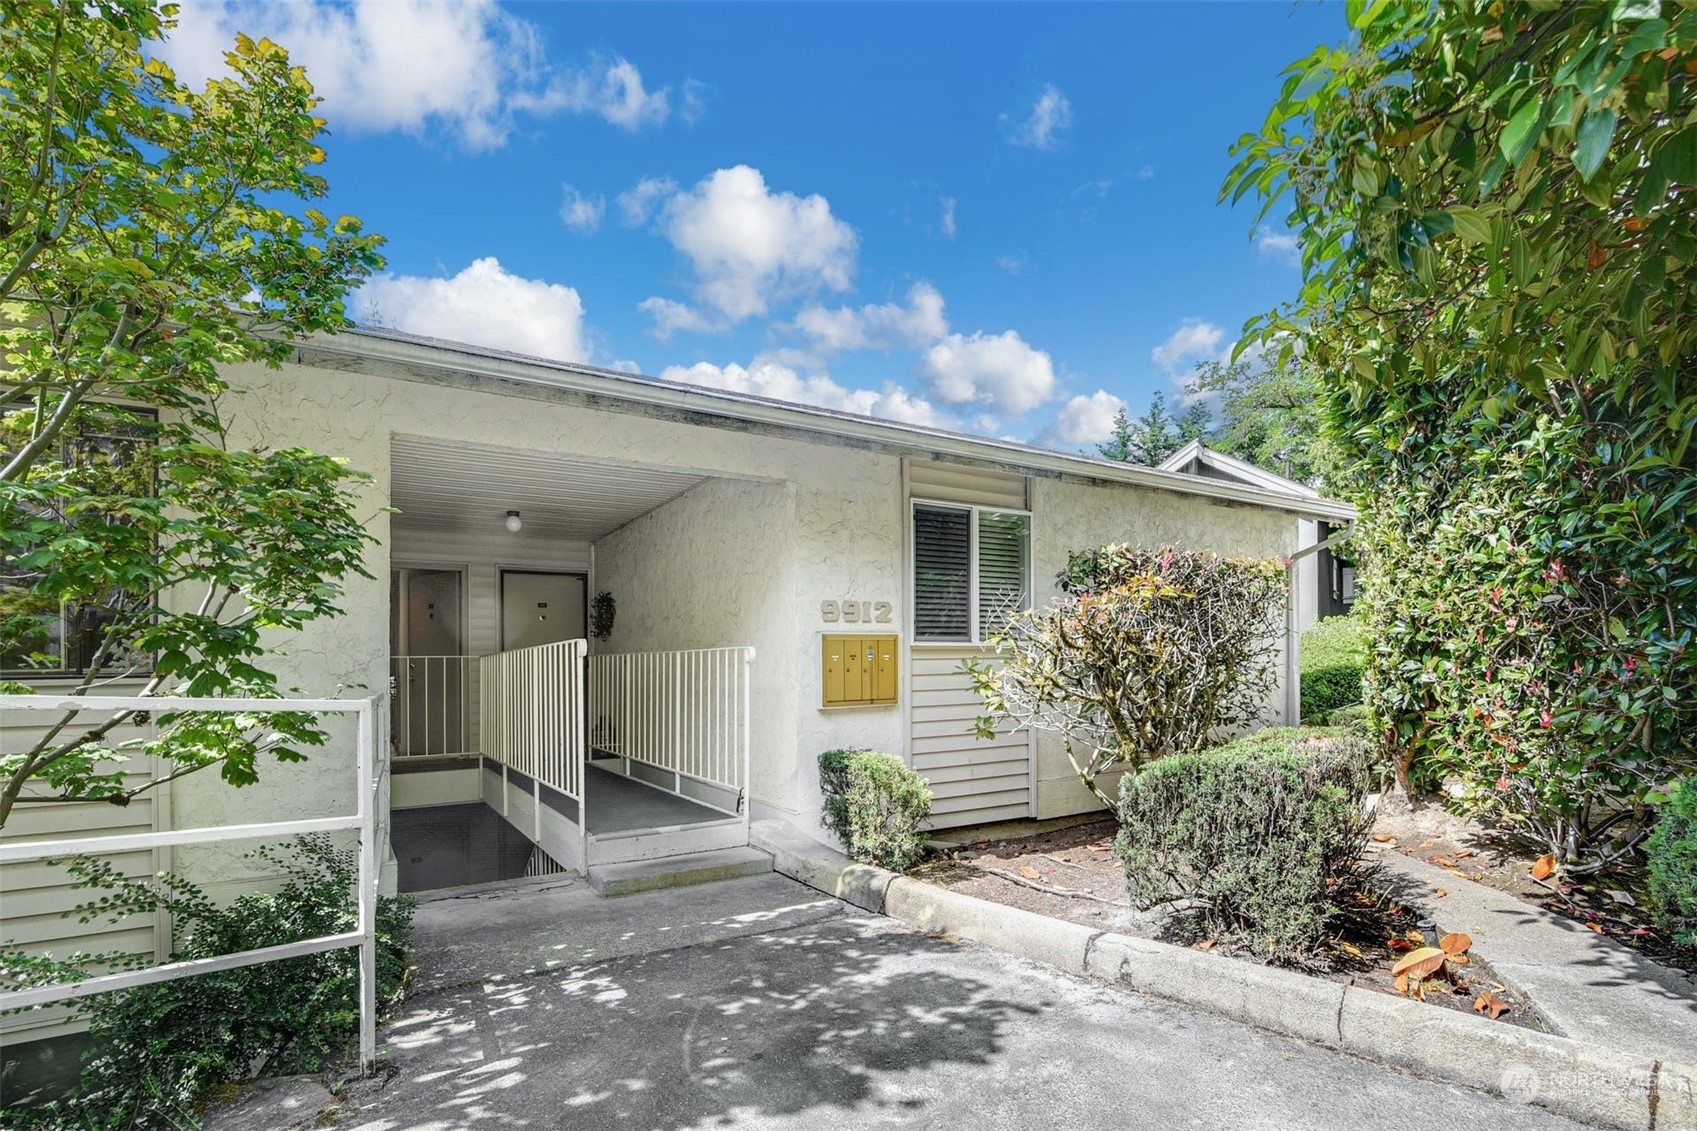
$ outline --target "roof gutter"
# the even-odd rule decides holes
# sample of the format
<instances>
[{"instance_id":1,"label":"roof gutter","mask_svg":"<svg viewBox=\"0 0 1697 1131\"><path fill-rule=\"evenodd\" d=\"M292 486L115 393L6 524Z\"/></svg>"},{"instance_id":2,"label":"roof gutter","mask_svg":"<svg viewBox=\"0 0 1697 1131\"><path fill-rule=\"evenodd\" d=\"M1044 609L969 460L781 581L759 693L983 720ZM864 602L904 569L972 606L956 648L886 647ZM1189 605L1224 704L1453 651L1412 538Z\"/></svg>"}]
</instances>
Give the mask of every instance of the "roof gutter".
<instances>
[{"instance_id":1,"label":"roof gutter","mask_svg":"<svg viewBox=\"0 0 1697 1131\"><path fill-rule=\"evenodd\" d=\"M415 369L464 374L792 429L910 448L972 460L995 460L1032 471L1072 475L1278 509L1308 518L1350 523L1357 515L1354 507L1332 499L1306 498L1173 472L1043 450L1013 442L967 436L921 426L895 424L827 409L807 407L580 365L509 356L457 343L366 331L314 336L300 343L300 350L380 361Z\"/></svg>"}]
</instances>

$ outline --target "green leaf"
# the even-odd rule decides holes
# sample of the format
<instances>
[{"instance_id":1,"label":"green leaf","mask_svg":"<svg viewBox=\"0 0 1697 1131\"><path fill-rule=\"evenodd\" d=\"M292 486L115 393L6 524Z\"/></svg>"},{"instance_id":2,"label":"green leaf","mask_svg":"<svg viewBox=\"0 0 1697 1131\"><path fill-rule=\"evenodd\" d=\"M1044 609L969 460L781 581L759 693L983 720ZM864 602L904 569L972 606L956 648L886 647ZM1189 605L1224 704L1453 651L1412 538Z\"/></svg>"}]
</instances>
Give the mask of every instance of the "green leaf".
<instances>
[{"instance_id":1,"label":"green leaf","mask_svg":"<svg viewBox=\"0 0 1697 1131\"><path fill-rule=\"evenodd\" d=\"M1577 131L1573 162L1581 177L1588 182L1593 178L1606 157L1616 129L1618 117L1616 112L1609 108L1593 108L1586 113Z\"/></svg>"},{"instance_id":2,"label":"green leaf","mask_svg":"<svg viewBox=\"0 0 1697 1131\"><path fill-rule=\"evenodd\" d=\"M1447 210L1454 229L1458 236L1469 243L1479 244L1491 241L1491 225L1479 209L1467 206L1453 206Z\"/></svg>"},{"instance_id":3,"label":"green leaf","mask_svg":"<svg viewBox=\"0 0 1697 1131\"><path fill-rule=\"evenodd\" d=\"M1534 94L1528 98L1513 115L1498 141L1507 164L1511 167L1518 166L1531 150L1541 132L1543 102Z\"/></svg>"}]
</instances>

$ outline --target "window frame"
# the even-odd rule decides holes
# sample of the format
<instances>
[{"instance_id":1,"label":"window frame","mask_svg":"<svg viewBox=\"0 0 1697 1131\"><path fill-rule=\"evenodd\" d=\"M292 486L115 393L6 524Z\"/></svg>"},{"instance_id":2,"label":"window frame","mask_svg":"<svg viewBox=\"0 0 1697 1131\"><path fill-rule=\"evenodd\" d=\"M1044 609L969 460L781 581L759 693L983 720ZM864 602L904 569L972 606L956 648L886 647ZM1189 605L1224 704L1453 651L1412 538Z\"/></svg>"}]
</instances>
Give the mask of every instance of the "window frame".
<instances>
[{"instance_id":1,"label":"window frame","mask_svg":"<svg viewBox=\"0 0 1697 1131\"><path fill-rule=\"evenodd\" d=\"M906 537L908 547L906 576L910 597L910 633L913 646L947 648L982 647L984 643L980 604L980 514L987 513L1025 518L1026 523L1024 597L1020 610L1029 610L1035 601L1035 566L1033 544L1032 515L1031 510L986 504L976 504L914 496L910 498ZM968 577L968 604L969 636L964 639L921 637L918 632L919 616L919 596L916 572L917 547L914 530L916 512L919 507L969 512Z\"/></svg>"}]
</instances>

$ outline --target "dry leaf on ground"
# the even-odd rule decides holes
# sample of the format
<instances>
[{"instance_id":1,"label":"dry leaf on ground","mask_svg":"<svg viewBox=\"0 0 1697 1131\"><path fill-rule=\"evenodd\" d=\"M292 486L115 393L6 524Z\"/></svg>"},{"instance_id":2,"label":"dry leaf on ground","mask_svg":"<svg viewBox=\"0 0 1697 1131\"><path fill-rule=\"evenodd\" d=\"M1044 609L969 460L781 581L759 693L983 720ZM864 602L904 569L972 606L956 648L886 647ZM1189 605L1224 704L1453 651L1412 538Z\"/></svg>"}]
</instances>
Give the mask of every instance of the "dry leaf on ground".
<instances>
[{"instance_id":1,"label":"dry leaf on ground","mask_svg":"<svg viewBox=\"0 0 1697 1131\"><path fill-rule=\"evenodd\" d=\"M1467 933L1456 932L1444 935L1439 942L1439 947L1443 952L1452 957L1466 953L1471 948L1472 942L1471 938Z\"/></svg>"},{"instance_id":2,"label":"dry leaf on ground","mask_svg":"<svg viewBox=\"0 0 1697 1131\"><path fill-rule=\"evenodd\" d=\"M1546 879L1554 872L1556 861L1554 853L1546 853L1538 858L1534 863L1530 873L1533 879L1538 880Z\"/></svg>"},{"instance_id":3,"label":"dry leaf on ground","mask_svg":"<svg viewBox=\"0 0 1697 1131\"><path fill-rule=\"evenodd\" d=\"M1490 1019L1495 1020L1510 1009L1509 1005L1490 991L1486 990L1480 993L1473 1003L1473 1009L1477 1012L1487 1015Z\"/></svg>"}]
</instances>

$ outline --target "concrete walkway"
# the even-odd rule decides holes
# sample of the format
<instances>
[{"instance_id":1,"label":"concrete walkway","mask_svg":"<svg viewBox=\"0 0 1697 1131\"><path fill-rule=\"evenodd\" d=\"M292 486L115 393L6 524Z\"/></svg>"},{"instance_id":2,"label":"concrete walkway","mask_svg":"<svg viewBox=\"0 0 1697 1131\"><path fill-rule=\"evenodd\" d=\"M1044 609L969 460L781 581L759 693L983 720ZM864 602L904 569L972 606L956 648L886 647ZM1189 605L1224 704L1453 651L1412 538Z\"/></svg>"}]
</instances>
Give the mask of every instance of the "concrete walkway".
<instances>
[{"instance_id":1,"label":"concrete walkway","mask_svg":"<svg viewBox=\"0 0 1697 1131\"><path fill-rule=\"evenodd\" d=\"M392 1076L349 1083L322 1113L213 1113L208 1131L275 1131L324 1118L345 1131L446 1131L486 1127L602 1129L931 1127L1212 1128L1258 1131L1487 1127L1507 1131L1555 1131L1579 1126L1533 1107L1434 1082L1068 975L988 948L921 935L887 918L865 914L782 877L769 876L608 900L596 899L574 880L430 902L420 910L419 939L426 973L417 996L381 1033Z\"/></svg>"},{"instance_id":2,"label":"concrete walkway","mask_svg":"<svg viewBox=\"0 0 1697 1131\"><path fill-rule=\"evenodd\" d=\"M1548 912L1513 896L1388 849L1378 853L1399 899L1426 912L1444 932L1461 931L1471 935L1475 949L1505 982L1530 1000L1558 1034L1654 1059L1690 1057L1697 1048L1697 979L1657 964L1567 918Z\"/></svg>"}]
</instances>

